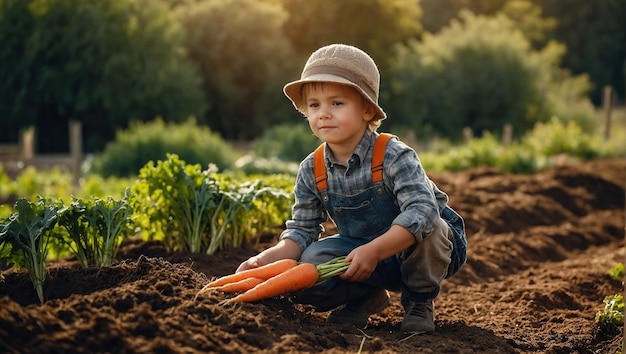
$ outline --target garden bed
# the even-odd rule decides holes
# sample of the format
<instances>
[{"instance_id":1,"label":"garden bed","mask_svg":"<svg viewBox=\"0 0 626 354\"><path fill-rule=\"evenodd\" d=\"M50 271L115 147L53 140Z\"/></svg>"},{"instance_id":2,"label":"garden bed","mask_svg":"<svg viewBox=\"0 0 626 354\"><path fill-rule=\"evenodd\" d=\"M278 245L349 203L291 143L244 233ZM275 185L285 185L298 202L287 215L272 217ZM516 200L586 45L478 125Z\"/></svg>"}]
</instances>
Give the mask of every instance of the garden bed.
<instances>
[{"instance_id":1,"label":"garden bed","mask_svg":"<svg viewBox=\"0 0 626 354\"><path fill-rule=\"evenodd\" d=\"M450 195L451 205L465 217L468 231L468 262L458 274L446 281L435 303L437 329L434 333L410 337L399 330L403 312L397 293L392 294L392 304L383 313L372 316L369 327L363 331L347 326L325 323L325 313L313 313L309 308L293 304L283 297L251 304L227 305L220 304L227 296L217 292L206 292L194 302L194 296L210 279L233 272L239 263L275 241L275 235L270 235L261 244L206 255L183 253L167 253L160 242L129 239L124 242L114 265L100 269L80 269L76 260L68 259L50 264L45 289L46 303L40 305L30 280L23 271L5 270L5 282L0 283L0 352L19 353L81 352L238 353L300 353L304 352L353 353L382 353L611 353L618 352L621 334L600 330L594 315L604 308L604 296L623 292L622 282L608 278L607 272L624 258L624 240L626 159L609 159L555 167L530 176L504 174L492 169L477 169L456 173L432 174L431 178Z\"/></svg>"}]
</instances>

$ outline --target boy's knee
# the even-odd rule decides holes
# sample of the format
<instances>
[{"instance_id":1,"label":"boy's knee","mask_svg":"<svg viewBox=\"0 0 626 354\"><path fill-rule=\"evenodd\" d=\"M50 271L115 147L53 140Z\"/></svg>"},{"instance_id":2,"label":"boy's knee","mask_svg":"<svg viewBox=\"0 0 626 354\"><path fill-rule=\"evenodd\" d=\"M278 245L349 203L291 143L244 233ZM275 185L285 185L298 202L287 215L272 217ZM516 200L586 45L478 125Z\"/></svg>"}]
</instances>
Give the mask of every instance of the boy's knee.
<instances>
[{"instance_id":1,"label":"boy's knee","mask_svg":"<svg viewBox=\"0 0 626 354\"><path fill-rule=\"evenodd\" d=\"M309 263L318 264L324 263L338 257L347 255L352 249L356 247L355 245L346 244L341 238L335 237L330 237L315 242L308 246L301 255L300 261Z\"/></svg>"},{"instance_id":2,"label":"boy's knee","mask_svg":"<svg viewBox=\"0 0 626 354\"><path fill-rule=\"evenodd\" d=\"M331 260L337 257L328 248L322 247L318 247L317 243L313 243L313 244L306 248L303 252L300 258L300 262L312 263L317 265Z\"/></svg>"}]
</instances>

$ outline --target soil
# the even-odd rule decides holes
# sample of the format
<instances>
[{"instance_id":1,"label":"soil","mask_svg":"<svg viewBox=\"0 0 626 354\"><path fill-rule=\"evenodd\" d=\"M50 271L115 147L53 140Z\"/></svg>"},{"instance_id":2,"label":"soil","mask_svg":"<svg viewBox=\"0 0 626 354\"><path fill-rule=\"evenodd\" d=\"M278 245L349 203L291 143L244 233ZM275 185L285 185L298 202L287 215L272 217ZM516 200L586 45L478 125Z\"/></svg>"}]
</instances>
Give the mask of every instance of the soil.
<instances>
[{"instance_id":1,"label":"soil","mask_svg":"<svg viewBox=\"0 0 626 354\"><path fill-rule=\"evenodd\" d=\"M397 293L392 293L392 304L383 313L371 316L369 326L364 330L325 322L326 313L318 313L282 298L234 306L220 303L229 296L214 291L202 294L194 301L196 294L212 278L232 273L240 262L275 242L277 235L271 235L258 244L220 252L214 255L167 253L160 242L129 239L125 241L113 266L97 269L80 269L73 258L51 263L45 289L46 302L40 306L30 281L23 271L4 270L5 281L0 284L0 352L23 353L427 353L615 353L620 351L622 327L612 328L601 327L595 321L595 314L603 309L604 296L623 293L622 282L610 278L606 273L624 258L626 159L603 159L577 164L565 164L531 175L510 175L487 167L456 173L431 174L431 178L450 195L450 204L465 217L468 234L468 262L455 276L445 281L436 302L436 329L434 333L410 336L399 331L403 313Z\"/></svg>"}]
</instances>

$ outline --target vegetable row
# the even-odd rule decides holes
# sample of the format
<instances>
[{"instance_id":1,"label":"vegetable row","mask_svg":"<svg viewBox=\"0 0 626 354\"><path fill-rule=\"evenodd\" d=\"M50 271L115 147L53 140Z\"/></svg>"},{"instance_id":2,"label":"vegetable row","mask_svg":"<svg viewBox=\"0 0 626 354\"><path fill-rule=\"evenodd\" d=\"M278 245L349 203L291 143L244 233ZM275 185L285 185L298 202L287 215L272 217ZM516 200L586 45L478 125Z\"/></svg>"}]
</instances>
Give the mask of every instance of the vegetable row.
<instances>
[{"instance_id":1,"label":"vegetable row","mask_svg":"<svg viewBox=\"0 0 626 354\"><path fill-rule=\"evenodd\" d=\"M41 303L45 300L43 286L46 276L45 261L60 256L75 255L82 267L101 267L110 265L115 259L122 240L130 235L141 235L144 240L162 240L168 252L181 251L212 254L222 249L236 248L248 242L253 242L266 233L275 233L288 216L292 202L291 195L286 188L266 186L261 179L246 179L242 182L237 181L231 176L220 174L211 166L204 170L198 165L190 165L179 159L177 155L168 154L166 159L155 164L151 162L142 168L136 182L127 188L123 199L105 198L93 198L81 199L72 197L70 203L38 197L36 202L18 197L10 216L0 220L0 265L14 265L18 268L26 267Z\"/></svg>"}]
</instances>

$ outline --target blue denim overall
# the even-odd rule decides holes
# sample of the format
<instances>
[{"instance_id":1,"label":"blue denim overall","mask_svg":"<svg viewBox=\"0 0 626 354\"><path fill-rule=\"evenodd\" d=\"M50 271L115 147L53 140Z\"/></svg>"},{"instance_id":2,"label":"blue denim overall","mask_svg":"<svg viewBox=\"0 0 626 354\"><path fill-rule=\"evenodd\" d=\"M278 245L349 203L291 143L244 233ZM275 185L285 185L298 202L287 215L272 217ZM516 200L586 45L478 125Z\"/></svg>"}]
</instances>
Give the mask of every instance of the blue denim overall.
<instances>
[{"instance_id":1,"label":"blue denim overall","mask_svg":"<svg viewBox=\"0 0 626 354\"><path fill-rule=\"evenodd\" d=\"M300 294L300 299L296 296L295 302L308 303L315 306L318 302L324 311L350 301L351 297L362 296L362 291L375 291L377 287L393 291L402 291L403 295L414 301L423 301L436 297L439 291L441 281L457 272L466 260L466 239L463 219L451 208L447 207L439 213L441 217L434 231L419 244L415 244L402 252L381 261L371 276L359 285L345 281L335 277ZM324 205L337 227L339 234L320 239L305 249L301 256L300 261L319 264L340 256L345 256L357 247L367 243L387 231L400 211L392 195L387 192L382 181L359 194L347 196L331 193L326 189L321 191Z\"/></svg>"}]
</instances>

